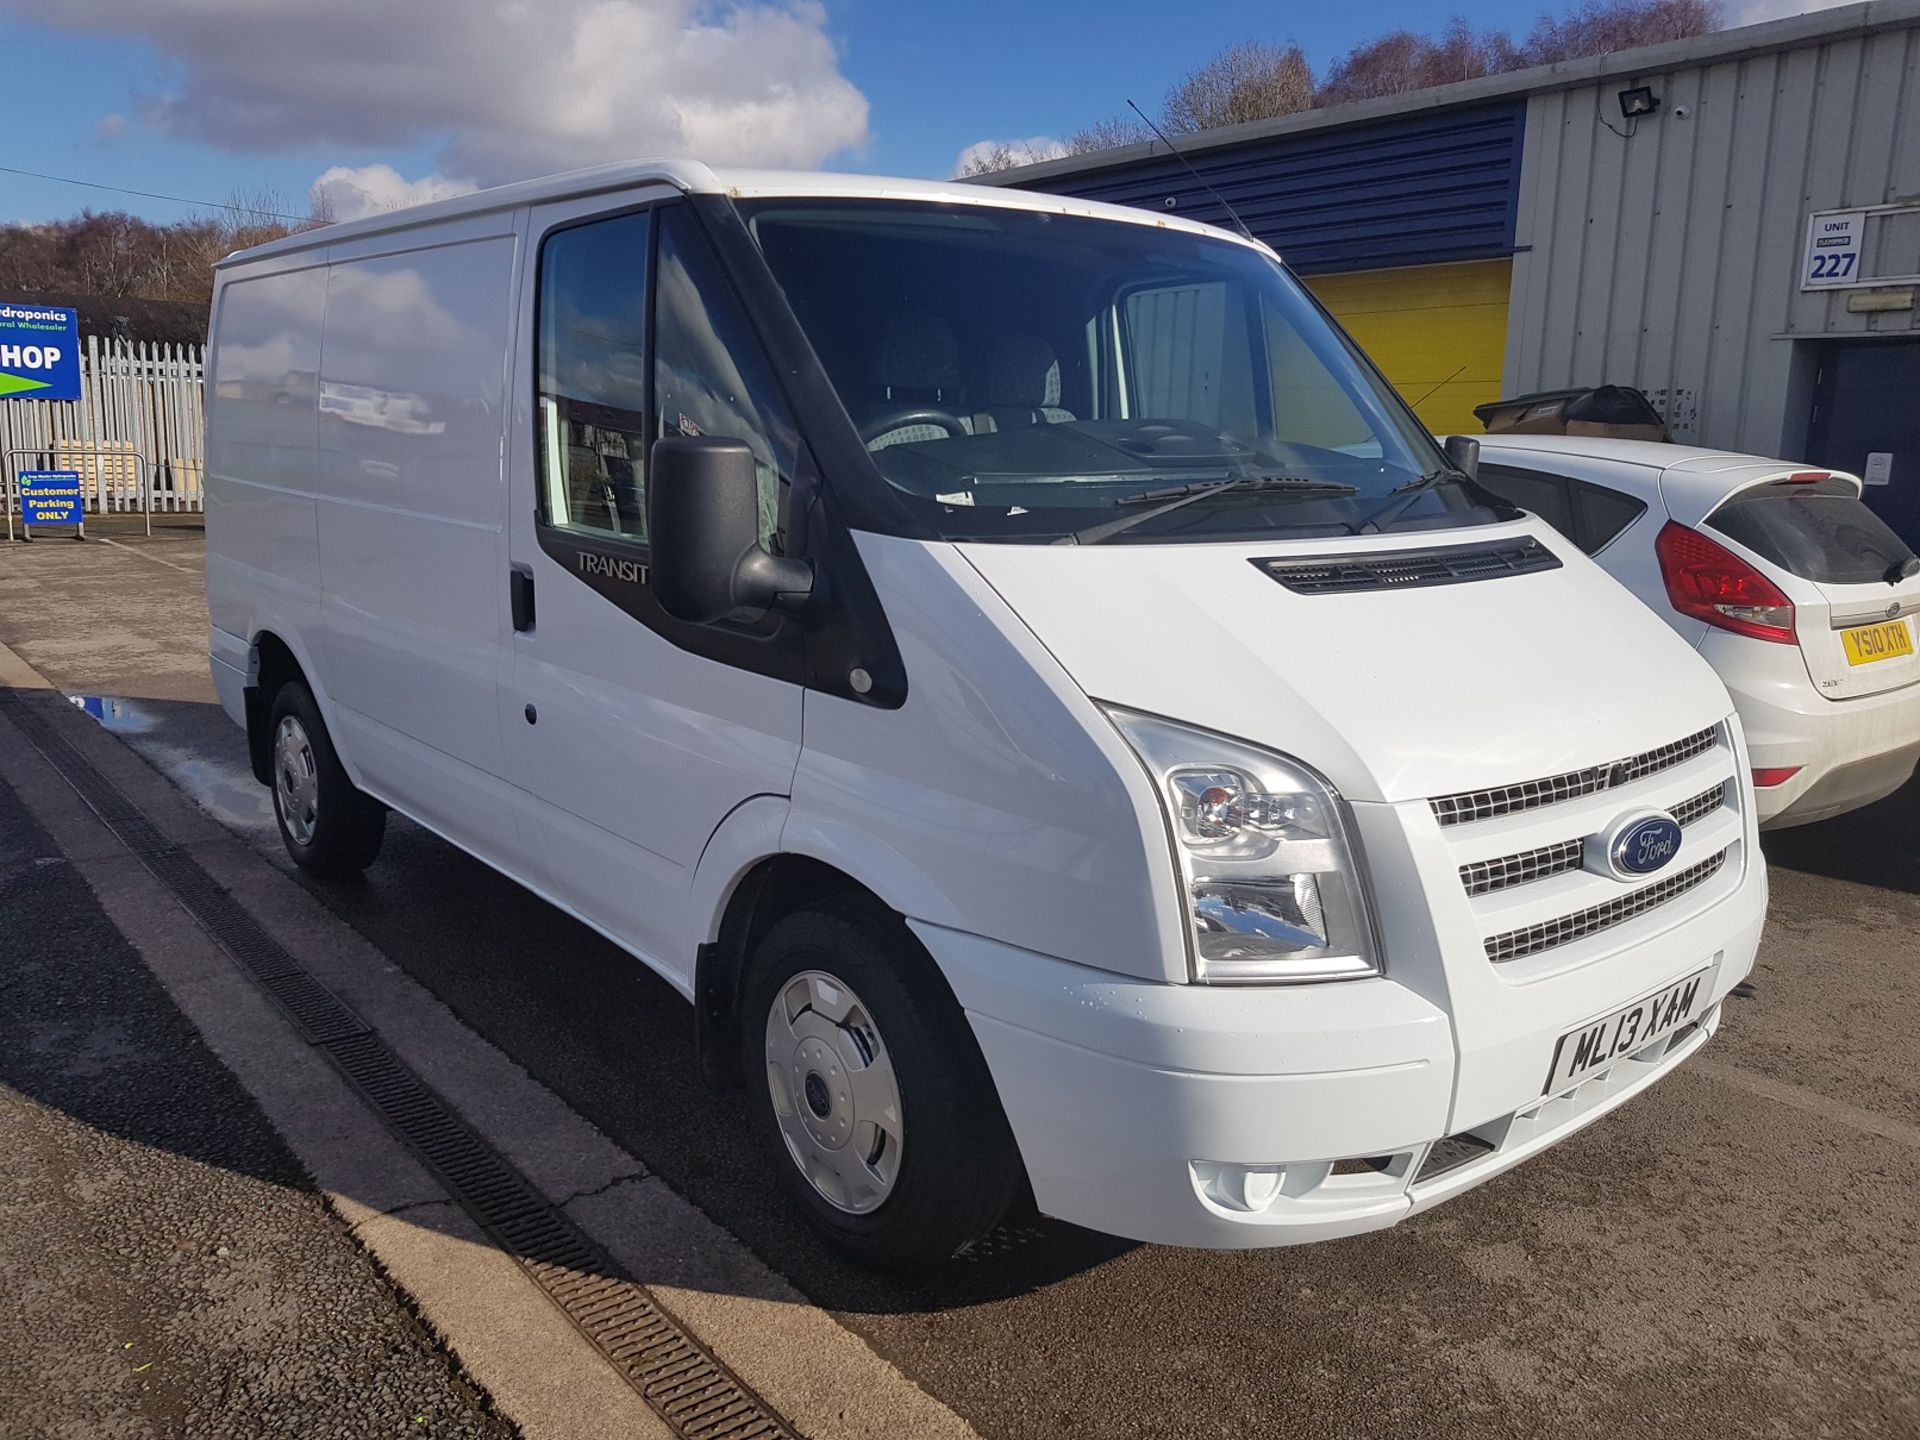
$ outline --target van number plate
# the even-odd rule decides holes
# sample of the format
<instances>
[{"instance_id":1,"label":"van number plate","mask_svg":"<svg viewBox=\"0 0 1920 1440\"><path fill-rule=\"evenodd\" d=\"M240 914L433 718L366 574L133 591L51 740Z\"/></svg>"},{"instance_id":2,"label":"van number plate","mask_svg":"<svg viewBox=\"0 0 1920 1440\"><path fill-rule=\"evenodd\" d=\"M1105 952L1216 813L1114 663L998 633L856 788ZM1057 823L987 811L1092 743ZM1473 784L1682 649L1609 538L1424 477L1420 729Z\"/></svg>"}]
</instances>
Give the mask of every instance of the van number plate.
<instances>
[{"instance_id":1,"label":"van number plate","mask_svg":"<svg viewBox=\"0 0 1920 1440\"><path fill-rule=\"evenodd\" d=\"M1710 992L1707 968L1600 1020L1594 1021L1560 1037L1544 1093L1556 1094L1699 1017Z\"/></svg>"},{"instance_id":2,"label":"van number plate","mask_svg":"<svg viewBox=\"0 0 1920 1440\"><path fill-rule=\"evenodd\" d=\"M1897 619L1892 621L1842 630L1841 639L1849 664L1855 666L1911 655L1914 649L1911 631L1906 619Z\"/></svg>"}]
</instances>

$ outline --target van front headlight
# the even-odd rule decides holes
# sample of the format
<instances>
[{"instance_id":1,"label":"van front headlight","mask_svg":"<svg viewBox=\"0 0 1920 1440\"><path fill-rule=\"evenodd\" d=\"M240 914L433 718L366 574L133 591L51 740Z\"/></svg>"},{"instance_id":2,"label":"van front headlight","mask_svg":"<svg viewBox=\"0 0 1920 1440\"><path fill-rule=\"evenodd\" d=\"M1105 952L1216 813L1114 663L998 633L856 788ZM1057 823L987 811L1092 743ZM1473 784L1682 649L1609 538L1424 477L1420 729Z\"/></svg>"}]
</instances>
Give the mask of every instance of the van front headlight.
<instances>
[{"instance_id":1,"label":"van front headlight","mask_svg":"<svg viewBox=\"0 0 1920 1440\"><path fill-rule=\"evenodd\" d=\"M1189 928L1193 977L1201 982L1284 983L1346 979L1378 974L1380 968L1347 806L1329 784L1296 760L1240 741L1119 707L1102 706L1152 776L1171 832Z\"/></svg>"}]
</instances>

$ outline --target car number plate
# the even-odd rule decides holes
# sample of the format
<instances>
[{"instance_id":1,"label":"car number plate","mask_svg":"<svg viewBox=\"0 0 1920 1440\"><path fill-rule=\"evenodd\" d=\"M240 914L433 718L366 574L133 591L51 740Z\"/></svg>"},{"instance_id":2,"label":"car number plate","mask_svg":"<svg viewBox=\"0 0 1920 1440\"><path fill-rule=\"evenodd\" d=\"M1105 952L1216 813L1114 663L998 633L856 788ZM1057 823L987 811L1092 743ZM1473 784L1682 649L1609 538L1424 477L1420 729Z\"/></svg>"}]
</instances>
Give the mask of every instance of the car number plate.
<instances>
[{"instance_id":1,"label":"car number plate","mask_svg":"<svg viewBox=\"0 0 1920 1440\"><path fill-rule=\"evenodd\" d=\"M1914 649L1911 630L1905 618L1843 630L1840 636L1850 666L1858 666L1911 655Z\"/></svg>"},{"instance_id":2,"label":"car number plate","mask_svg":"<svg viewBox=\"0 0 1920 1440\"><path fill-rule=\"evenodd\" d=\"M1709 993L1709 967L1603 1018L1590 1022L1560 1037L1544 1093L1555 1094L1699 1017Z\"/></svg>"}]
</instances>

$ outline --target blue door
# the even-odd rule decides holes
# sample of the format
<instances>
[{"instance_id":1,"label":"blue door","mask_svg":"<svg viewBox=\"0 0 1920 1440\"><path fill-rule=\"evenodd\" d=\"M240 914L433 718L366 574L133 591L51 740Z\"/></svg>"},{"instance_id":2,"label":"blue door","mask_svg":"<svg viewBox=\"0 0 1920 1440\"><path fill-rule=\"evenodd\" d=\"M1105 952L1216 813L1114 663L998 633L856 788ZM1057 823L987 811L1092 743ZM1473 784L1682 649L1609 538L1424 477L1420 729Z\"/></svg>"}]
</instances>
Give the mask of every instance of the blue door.
<instances>
[{"instance_id":1,"label":"blue door","mask_svg":"<svg viewBox=\"0 0 1920 1440\"><path fill-rule=\"evenodd\" d=\"M1817 377L1808 458L1814 463L1849 471L1869 480L1863 499L1912 547L1920 551L1920 339L1841 341L1828 346Z\"/></svg>"}]
</instances>

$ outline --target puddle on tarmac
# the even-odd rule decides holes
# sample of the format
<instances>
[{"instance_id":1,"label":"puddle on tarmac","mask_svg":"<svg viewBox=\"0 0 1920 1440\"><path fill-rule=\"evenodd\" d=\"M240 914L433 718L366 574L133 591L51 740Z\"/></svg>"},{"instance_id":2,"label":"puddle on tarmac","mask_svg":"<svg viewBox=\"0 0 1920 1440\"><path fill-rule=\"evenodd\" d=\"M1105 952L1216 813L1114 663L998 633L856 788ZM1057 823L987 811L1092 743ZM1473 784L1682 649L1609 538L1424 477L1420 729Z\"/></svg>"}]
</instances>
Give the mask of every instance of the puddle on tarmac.
<instances>
[{"instance_id":1,"label":"puddle on tarmac","mask_svg":"<svg viewBox=\"0 0 1920 1440\"><path fill-rule=\"evenodd\" d=\"M107 729L116 733L132 735L143 734L153 729L158 722L150 712L134 702L117 697L92 695L71 695L67 697L72 703Z\"/></svg>"},{"instance_id":2,"label":"puddle on tarmac","mask_svg":"<svg viewBox=\"0 0 1920 1440\"><path fill-rule=\"evenodd\" d=\"M165 714L142 703L115 696L69 695L70 702L108 730L126 737L136 750L224 827L248 839L278 838L270 791L258 784L245 762L244 748L238 748L230 761L214 760L164 739Z\"/></svg>"}]
</instances>

